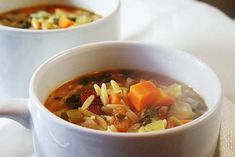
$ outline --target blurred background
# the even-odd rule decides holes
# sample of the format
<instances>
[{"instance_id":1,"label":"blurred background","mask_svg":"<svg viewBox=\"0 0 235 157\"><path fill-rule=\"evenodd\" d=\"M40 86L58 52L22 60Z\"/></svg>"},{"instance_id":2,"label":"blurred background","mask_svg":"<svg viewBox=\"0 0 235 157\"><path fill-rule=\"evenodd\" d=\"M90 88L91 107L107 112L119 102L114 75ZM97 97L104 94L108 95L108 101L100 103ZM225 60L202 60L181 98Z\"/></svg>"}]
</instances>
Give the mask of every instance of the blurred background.
<instances>
[{"instance_id":1,"label":"blurred background","mask_svg":"<svg viewBox=\"0 0 235 157\"><path fill-rule=\"evenodd\" d=\"M202 1L212 5L218 8L224 12L225 13L232 18L235 18L235 0L200 0L198 1Z\"/></svg>"}]
</instances>

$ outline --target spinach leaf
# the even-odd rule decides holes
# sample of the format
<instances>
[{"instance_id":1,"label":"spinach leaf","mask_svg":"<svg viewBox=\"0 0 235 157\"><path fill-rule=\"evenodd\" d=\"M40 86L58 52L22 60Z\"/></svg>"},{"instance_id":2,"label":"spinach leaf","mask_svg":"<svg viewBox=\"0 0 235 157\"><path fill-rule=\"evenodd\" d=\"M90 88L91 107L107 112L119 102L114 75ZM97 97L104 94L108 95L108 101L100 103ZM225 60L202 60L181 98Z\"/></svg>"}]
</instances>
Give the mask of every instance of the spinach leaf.
<instances>
[{"instance_id":1,"label":"spinach leaf","mask_svg":"<svg viewBox=\"0 0 235 157\"><path fill-rule=\"evenodd\" d=\"M120 72L124 75L122 76L129 77L133 77L135 73L135 71L133 70L123 70Z\"/></svg>"},{"instance_id":2,"label":"spinach leaf","mask_svg":"<svg viewBox=\"0 0 235 157\"><path fill-rule=\"evenodd\" d=\"M78 83L84 86L88 85L90 83L91 79L90 77L84 77L80 79Z\"/></svg>"},{"instance_id":3,"label":"spinach leaf","mask_svg":"<svg viewBox=\"0 0 235 157\"><path fill-rule=\"evenodd\" d=\"M70 108L74 109L78 108L82 106L80 95L81 94L72 94L71 96L66 99L65 98L65 103L69 105L70 107Z\"/></svg>"}]
</instances>

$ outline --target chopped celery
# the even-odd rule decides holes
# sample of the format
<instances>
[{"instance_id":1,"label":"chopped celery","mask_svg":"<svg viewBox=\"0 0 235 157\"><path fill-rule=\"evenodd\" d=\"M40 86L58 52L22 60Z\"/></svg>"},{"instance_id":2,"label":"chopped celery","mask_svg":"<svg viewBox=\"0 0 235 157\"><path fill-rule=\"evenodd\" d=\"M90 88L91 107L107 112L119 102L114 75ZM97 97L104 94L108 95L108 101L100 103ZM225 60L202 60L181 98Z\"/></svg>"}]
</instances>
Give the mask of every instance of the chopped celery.
<instances>
[{"instance_id":1,"label":"chopped celery","mask_svg":"<svg viewBox=\"0 0 235 157\"><path fill-rule=\"evenodd\" d=\"M154 122L150 123L145 126L143 126L137 131L140 132L146 132L155 131L164 130L166 128L167 122L165 119L163 120L158 120Z\"/></svg>"},{"instance_id":2,"label":"chopped celery","mask_svg":"<svg viewBox=\"0 0 235 157\"><path fill-rule=\"evenodd\" d=\"M47 20L43 20L42 25L42 29L46 30L49 29L53 28L53 23L52 23Z\"/></svg>"},{"instance_id":3,"label":"chopped celery","mask_svg":"<svg viewBox=\"0 0 235 157\"><path fill-rule=\"evenodd\" d=\"M39 20L35 18L33 18L31 22L31 24L34 30L35 29L40 29L40 27Z\"/></svg>"},{"instance_id":4,"label":"chopped celery","mask_svg":"<svg viewBox=\"0 0 235 157\"><path fill-rule=\"evenodd\" d=\"M74 122L75 123L81 121L83 117L83 115L80 110L68 110L67 112L66 110L67 117L68 115L68 119L70 122Z\"/></svg>"},{"instance_id":5,"label":"chopped celery","mask_svg":"<svg viewBox=\"0 0 235 157\"><path fill-rule=\"evenodd\" d=\"M90 22L91 21L90 18L84 15L80 16L78 16L75 23L77 25L85 24Z\"/></svg>"},{"instance_id":6,"label":"chopped celery","mask_svg":"<svg viewBox=\"0 0 235 157\"><path fill-rule=\"evenodd\" d=\"M183 124L182 121L177 118L173 116L169 117L169 119L173 121L176 126L182 125Z\"/></svg>"}]
</instances>

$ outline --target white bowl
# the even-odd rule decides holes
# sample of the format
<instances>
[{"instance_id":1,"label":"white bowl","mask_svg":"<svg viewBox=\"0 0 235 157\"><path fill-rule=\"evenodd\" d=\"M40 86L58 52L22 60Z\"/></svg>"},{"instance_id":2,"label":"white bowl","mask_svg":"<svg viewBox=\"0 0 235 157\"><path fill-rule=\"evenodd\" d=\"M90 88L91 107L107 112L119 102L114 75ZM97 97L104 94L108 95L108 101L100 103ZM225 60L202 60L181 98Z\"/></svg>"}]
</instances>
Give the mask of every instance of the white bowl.
<instances>
[{"instance_id":1,"label":"white bowl","mask_svg":"<svg viewBox=\"0 0 235 157\"><path fill-rule=\"evenodd\" d=\"M0 115L14 119L21 123L24 126L32 129L35 148L36 157L121 157L194 157L213 157L219 133L221 116L220 116L222 92L220 83L214 72L205 64L198 59L184 52L155 45L127 41L125 42L105 42L86 45L74 48L66 51L52 58L40 66L31 79L29 100L10 100L0 101ZM207 112L198 118L189 123L173 128L161 131L142 133L113 133L89 129L68 122L56 116L52 113L43 105L49 93L62 83L85 73L114 68L142 69L155 72L166 75L177 80L185 83L197 90L205 100L209 108ZM21 102L21 106L17 105Z\"/></svg>"},{"instance_id":2,"label":"white bowl","mask_svg":"<svg viewBox=\"0 0 235 157\"><path fill-rule=\"evenodd\" d=\"M0 0L1 7L0 8L0 12L3 12L23 7L48 4L61 4L77 6L90 10L98 14L103 16L103 18L94 22L77 27L64 29L52 30L28 30L9 27L0 25L0 65L1 69L0 76L0 82L1 86L0 91L0 97L28 97L28 89L30 78L34 70L44 61L60 51L82 44L98 41L115 40L119 38L119 24L120 0L109 0L105 2L101 0L42 0L38 1L32 0Z\"/></svg>"}]
</instances>

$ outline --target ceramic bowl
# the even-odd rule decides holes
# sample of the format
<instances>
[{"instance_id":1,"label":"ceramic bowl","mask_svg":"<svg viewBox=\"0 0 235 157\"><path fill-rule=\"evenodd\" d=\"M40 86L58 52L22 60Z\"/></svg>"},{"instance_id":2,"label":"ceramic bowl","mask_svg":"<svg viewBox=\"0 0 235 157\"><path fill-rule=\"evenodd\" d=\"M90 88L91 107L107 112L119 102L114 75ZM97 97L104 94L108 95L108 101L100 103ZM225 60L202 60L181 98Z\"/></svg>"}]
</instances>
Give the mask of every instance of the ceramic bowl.
<instances>
[{"instance_id":1,"label":"ceramic bowl","mask_svg":"<svg viewBox=\"0 0 235 157\"><path fill-rule=\"evenodd\" d=\"M124 41L126 42L103 42L86 45L70 49L50 59L39 67L32 77L30 85L30 97L26 100L5 100L0 102L0 115L14 119L32 130L35 147L35 152L37 157L68 157L132 157L130 156L140 157L213 157L216 146L219 133L221 117L220 115L222 94L220 82L214 72L204 63L198 59L182 51L151 44L132 42ZM117 68L140 69L159 73L170 77L185 83L198 91L205 100L209 108L207 112L198 118L191 122L177 127L161 131L142 133L119 133L100 131L82 127L68 122L56 116L52 113L43 105L49 93L61 84L78 76L90 72Z\"/></svg>"},{"instance_id":2,"label":"ceramic bowl","mask_svg":"<svg viewBox=\"0 0 235 157\"><path fill-rule=\"evenodd\" d=\"M110 40L117 40L119 37L119 24L120 0L109 0L104 2L100 0L41 0L37 1L33 0L0 0L1 7L0 8L0 13L19 8L41 5L58 4L70 5L75 6L79 6L103 16L103 18L94 22L77 27L64 29L52 30L28 30L15 28L4 26L0 26L0 65L1 69L0 76L0 82L1 86L0 91L0 97L28 97L28 89L30 78L34 70L44 61L50 57L63 50L86 43Z\"/></svg>"}]
</instances>

